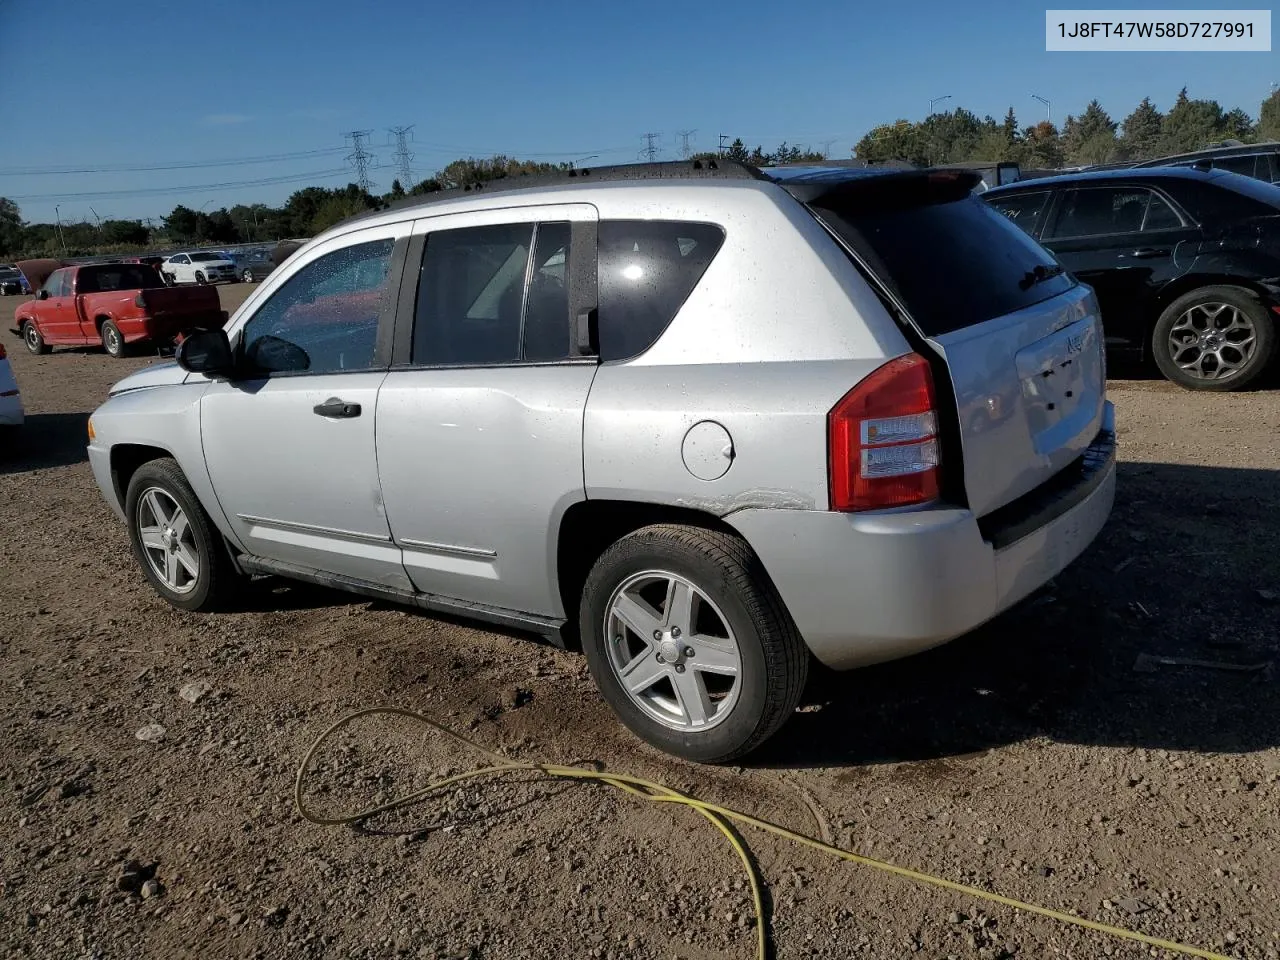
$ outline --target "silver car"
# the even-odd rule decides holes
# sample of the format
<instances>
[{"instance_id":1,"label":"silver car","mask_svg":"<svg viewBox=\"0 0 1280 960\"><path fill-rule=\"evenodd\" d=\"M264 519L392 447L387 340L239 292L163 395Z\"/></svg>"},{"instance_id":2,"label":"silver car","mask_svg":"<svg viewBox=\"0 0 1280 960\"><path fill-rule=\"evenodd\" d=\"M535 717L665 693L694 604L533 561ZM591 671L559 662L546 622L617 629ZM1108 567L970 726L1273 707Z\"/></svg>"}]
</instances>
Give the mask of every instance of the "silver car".
<instances>
[{"instance_id":1,"label":"silver car","mask_svg":"<svg viewBox=\"0 0 1280 960\"><path fill-rule=\"evenodd\" d=\"M763 744L798 707L811 657L839 670L904 656L956 638L1027 596L1083 552L1112 510L1116 459L1096 300L1028 236L973 196L971 172L802 170L777 178L734 164L683 163L613 168L445 194L347 221L311 241L255 290L223 329L189 335L172 363L123 379L91 419L90 463L104 496L126 524L142 573L171 604L193 612L227 607L248 575L280 575L534 631L583 649L600 692L627 726L660 749L702 762L729 761Z\"/></svg>"}]
</instances>

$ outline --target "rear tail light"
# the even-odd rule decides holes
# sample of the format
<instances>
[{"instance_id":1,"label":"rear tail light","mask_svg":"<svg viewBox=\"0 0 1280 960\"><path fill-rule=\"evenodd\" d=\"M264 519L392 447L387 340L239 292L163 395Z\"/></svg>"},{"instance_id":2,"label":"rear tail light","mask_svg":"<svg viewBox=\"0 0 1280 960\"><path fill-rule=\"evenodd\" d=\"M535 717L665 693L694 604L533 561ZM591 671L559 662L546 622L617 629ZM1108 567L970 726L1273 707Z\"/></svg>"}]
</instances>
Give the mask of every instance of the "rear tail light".
<instances>
[{"instance_id":1,"label":"rear tail light","mask_svg":"<svg viewBox=\"0 0 1280 960\"><path fill-rule=\"evenodd\" d=\"M0 344L0 360L7 359L7 354L5 346L2 344Z\"/></svg>"},{"instance_id":2,"label":"rear tail light","mask_svg":"<svg viewBox=\"0 0 1280 960\"><path fill-rule=\"evenodd\" d=\"M940 485L940 454L934 386L928 362L921 355L913 353L884 364L841 399L828 415L830 507L836 511L859 511L913 505L938 498Z\"/></svg>"}]
</instances>

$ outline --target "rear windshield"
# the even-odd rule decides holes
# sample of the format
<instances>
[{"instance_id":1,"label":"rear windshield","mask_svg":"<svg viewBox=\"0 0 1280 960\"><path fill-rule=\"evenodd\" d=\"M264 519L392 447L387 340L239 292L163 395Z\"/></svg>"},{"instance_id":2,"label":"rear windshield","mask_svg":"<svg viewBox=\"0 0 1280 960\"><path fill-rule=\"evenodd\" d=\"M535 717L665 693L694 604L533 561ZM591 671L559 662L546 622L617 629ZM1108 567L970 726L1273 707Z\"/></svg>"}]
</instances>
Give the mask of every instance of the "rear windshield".
<instances>
[{"instance_id":1,"label":"rear windshield","mask_svg":"<svg viewBox=\"0 0 1280 960\"><path fill-rule=\"evenodd\" d=\"M152 266L141 264L112 264L112 265L93 267L81 267L77 279L77 293L89 293L158 288L164 285L158 272Z\"/></svg>"},{"instance_id":2,"label":"rear windshield","mask_svg":"<svg viewBox=\"0 0 1280 960\"><path fill-rule=\"evenodd\" d=\"M925 336L937 336L1026 308L1069 290L1076 282L1058 268L1052 255L1001 214L976 197L969 196L948 202L915 205L876 203L873 197L859 197L832 209L815 204L815 213L854 250L876 277L900 300Z\"/></svg>"}]
</instances>

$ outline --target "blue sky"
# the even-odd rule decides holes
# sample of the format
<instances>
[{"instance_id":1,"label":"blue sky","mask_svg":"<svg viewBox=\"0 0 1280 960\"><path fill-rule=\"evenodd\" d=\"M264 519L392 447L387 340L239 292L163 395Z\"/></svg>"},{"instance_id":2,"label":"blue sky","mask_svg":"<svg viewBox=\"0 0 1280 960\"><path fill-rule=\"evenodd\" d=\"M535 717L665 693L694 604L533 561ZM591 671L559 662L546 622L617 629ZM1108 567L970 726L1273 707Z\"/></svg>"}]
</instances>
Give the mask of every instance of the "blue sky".
<instances>
[{"instance_id":1,"label":"blue sky","mask_svg":"<svg viewBox=\"0 0 1280 960\"><path fill-rule=\"evenodd\" d=\"M510 154L558 161L598 154L586 164L635 160L645 131L656 131L666 158L678 157L677 131L693 128L696 149L714 149L722 132L771 148L781 141L822 146L843 157L871 126L899 118L922 119L930 98L951 94L937 109L961 107L1000 118L1011 104L1024 125L1045 116L1032 91L1050 99L1055 123L1096 96L1118 121L1146 94L1166 109L1184 84L1193 95L1244 108L1253 116L1280 74L1276 53L1046 53L1043 4L941 0L889 3L738 3L490 0L476 5L418 0L266 0L204 4L105 3L101 0L0 0L0 94L10 110L0 141L0 195L18 198L27 220L52 220L57 202L64 218L163 216L177 203L209 209L239 201L279 203L302 184L345 184L342 131L370 128L377 186L386 190L394 176L387 127L413 124L416 179L460 155ZM103 169L283 155L271 162L113 173ZM209 185L322 173L296 182L224 189ZM1232 8L1205 0L1196 5L1123 3L1129 8ZM171 194L138 192L191 186Z\"/></svg>"}]
</instances>

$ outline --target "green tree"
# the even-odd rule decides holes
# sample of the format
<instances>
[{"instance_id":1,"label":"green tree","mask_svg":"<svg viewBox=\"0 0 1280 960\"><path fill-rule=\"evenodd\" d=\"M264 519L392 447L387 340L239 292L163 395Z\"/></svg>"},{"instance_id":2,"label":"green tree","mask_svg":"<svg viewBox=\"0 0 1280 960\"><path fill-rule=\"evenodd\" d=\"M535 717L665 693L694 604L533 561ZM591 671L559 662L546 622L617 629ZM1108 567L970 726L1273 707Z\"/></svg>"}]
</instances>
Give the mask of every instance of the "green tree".
<instances>
[{"instance_id":1,"label":"green tree","mask_svg":"<svg viewBox=\"0 0 1280 960\"><path fill-rule=\"evenodd\" d=\"M13 257L22 252L24 240L24 226L18 205L8 198L0 197L0 256Z\"/></svg>"},{"instance_id":2,"label":"green tree","mask_svg":"<svg viewBox=\"0 0 1280 960\"><path fill-rule=\"evenodd\" d=\"M1225 136L1225 117L1221 106L1215 101L1189 99L1185 86L1181 91L1174 105L1164 119L1159 147L1160 155L1169 155L1197 150Z\"/></svg>"},{"instance_id":3,"label":"green tree","mask_svg":"<svg viewBox=\"0 0 1280 960\"><path fill-rule=\"evenodd\" d=\"M212 212L206 216L202 225L203 229L203 238L216 243L238 243L241 239L241 234L239 226L224 207Z\"/></svg>"},{"instance_id":4,"label":"green tree","mask_svg":"<svg viewBox=\"0 0 1280 960\"><path fill-rule=\"evenodd\" d=\"M390 199L399 199L405 197L405 191L399 179L394 179L392 183L389 195Z\"/></svg>"},{"instance_id":5,"label":"green tree","mask_svg":"<svg viewBox=\"0 0 1280 960\"><path fill-rule=\"evenodd\" d=\"M1254 137L1256 132L1254 123L1248 114L1242 109L1238 107L1227 112L1223 120L1223 132L1226 137L1250 142Z\"/></svg>"},{"instance_id":6,"label":"green tree","mask_svg":"<svg viewBox=\"0 0 1280 960\"><path fill-rule=\"evenodd\" d=\"M1277 89L1262 103L1256 132L1259 139L1267 141L1280 140L1280 89Z\"/></svg>"},{"instance_id":7,"label":"green tree","mask_svg":"<svg viewBox=\"0 0 1280 960\"><path fill-rule=\"evenodd\" d=\"M1017 146L1021 141L1021 131L1018 125L1014 108L1010 106L1002 123L1001 127L1001 131L1007 144L1012 148Z\"/></svg>"},{"instance_id":8,"label":"green tree","mask_svg":"<svg viewBox=\"0 0 1280 960\"><path fill-rule=\"evenodd\" d=\"M1086 164L1106 162L1118 156L1118 146L1115 135L1118 125L1102 107L1098 100L1093 99L1079 118L1069 116L1065 122L1061 138L1063 151L1068 162L1074 164Z\"/></svg>"},{"instance_id":9,"label":"green tree","mask_svg":"<svg viewBox=\"0 0 1280 960\"><path fill-rule=\"evenodd\" d=\"M724 156L728 159L744 163L749 162L750 156L743 142L740 138L736 138L732 143Z\"/></svg>"},{"instance_id":10,"label":"green tree","mask_svg":"<svg viewBox=\"0 0 1280 960\"><path fill-rule=\"evenodd\" d=\"M882 162L888 160L901 160L920 165L927 163L927 155L920 130L907 120L899 120L894 123L875 127L865 135L854 148L855 157L870 162Z\"/></svg>"},{"instance_id":11,"label":"green tree","mask_svg":"<svg viewBox=\"0 0 1280 960\"><path fill-rule=\"evenodd\" d=\"M183 242L199 239L202 233L203 226L202 222L203 214L183 205L178 205L173 210L164 220L165 229L172 240Z\"/></svg>"},{"instance_id":12,"label":"green tree","mask_svg":"<svg viewBox=\"0 0 1280 960\"><path fill-rule=\"evenodd\" d=\"M111 245L132 246L144 246L150 241L150 235L148 230L140 221L132 220L114 220L110 219L103 222L101 226L101 235L104 242Z\"/></svg>"},{"instance_id":13,"label":"green tree","mask_svg":"<svg viewBox=\"0 0 1280 960\"><path fill-rule=\"evenodd\" d=\"M1046 120L1023 130L1023 148L1019 159L1022 165L1032 168L1055 169L1063 166L1064 156L1059 133L1055 125Z\"/></svg>"},{"instance_id":14,"label":"green tree","mask_svg":"<svg viewBox=\"0 0 1280 960\"><path fill-rule=\"evenodd\" d=\"M1149 98L1144 98L1134 111L1124 119L1120 145L1123 156L1133 160L1154 159L1158 154L1162 137L1163 117L1159 110L1153 106Z\"/></svg>"}]
</instances>

